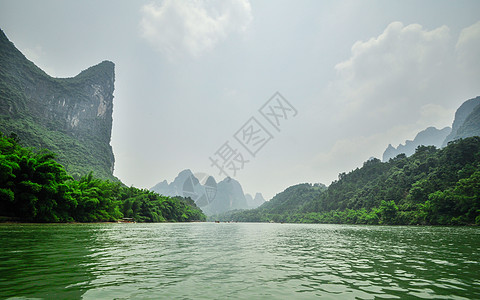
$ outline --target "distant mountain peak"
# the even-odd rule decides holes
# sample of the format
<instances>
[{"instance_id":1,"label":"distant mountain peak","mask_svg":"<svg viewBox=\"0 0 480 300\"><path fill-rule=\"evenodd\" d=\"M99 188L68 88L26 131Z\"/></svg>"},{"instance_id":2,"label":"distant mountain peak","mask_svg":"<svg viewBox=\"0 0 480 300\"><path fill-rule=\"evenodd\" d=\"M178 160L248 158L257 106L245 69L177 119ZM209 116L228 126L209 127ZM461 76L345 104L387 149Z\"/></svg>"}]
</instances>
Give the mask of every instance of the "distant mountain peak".
<instances>
[{"instance_id":1,"label":"distant mountain peak","mask_svg":"<svg viewBox=\"0 0 480 300\"><path fill-rule=\"evenodd\" d=\"M406 154L407 157L415 153L416 148L421 145L428 146L432 145L441 148L446 146L450 142L461 138L465 138L475 136L480 136L480 95L464 102L456 111L454 120L451 128L447 127L440 129L433 127L428 127L424 130L419 132L415 137L414 140L407 140L405 144L401 144L396 148L389 144L383 154L383 160L384 162L402 153Z\"/></svg>"},{"instance_id":2,"label":"distant mountain peak","mask_svg":"<svg viewBox=\"0 0 480 300\"><path fill-rule=\"evenodd\" d=\"M423 145L427 146L432 145L436 146L438 149L442 144L446 136L450 133L451 129L450 127L446 127L442 129L438 129L434 127L428 127L424 130L418 133L413 140L409 140L405 141L405 144L399 144L397 148L396 148L389 144L387 148L383 154L382 161L386 162L390 159L395 157L400 154L403 153L409 156L415 153L415 150L418 146Z\"/></svg>"},{"instance_id":3,"label":"distant mountain peak","mask_svg":"<svg viewBox=\"0 0 480 300\"><path fill-rule=\"evenodd\" d=\"M235 179L228 177L217 183L213 177L203 173L194 173L189 169L185 169L180 172L170 184L165 180L153 186L150 190L166 196L180 196L192 198L205 214L210 215L222 213L231 210L253 208L264 202L262 194L256 193L255 198L246 196L240 183Z\"/></svg>"}]
</instances>

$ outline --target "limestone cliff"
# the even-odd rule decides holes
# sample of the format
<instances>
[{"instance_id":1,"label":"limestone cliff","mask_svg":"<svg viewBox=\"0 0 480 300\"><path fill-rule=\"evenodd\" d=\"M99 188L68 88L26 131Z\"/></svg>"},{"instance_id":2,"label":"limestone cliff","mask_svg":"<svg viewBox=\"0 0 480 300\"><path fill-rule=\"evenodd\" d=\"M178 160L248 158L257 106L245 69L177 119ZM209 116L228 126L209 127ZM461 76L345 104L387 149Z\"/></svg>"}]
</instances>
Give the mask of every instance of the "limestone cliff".
<instances>
[{"instance_id":1,"label":"limestone cliff","mask_svg":"<svg viewBox=\"0 0 480 300\"><path fill-rule=\"evenodd\" d=\"M213 201L208 205L201 208L207 216L223 213L227 211L238 209L248 209L247 201L245 197L243 189L240 183L236 180L232 178L228 177L218 183L217 188L216 195Z\"/></svg>"},{"instance_id":2,"label":"limestone cliff","mask_svg":"<svg viewBox=\"0 0 480 300\"><path fill-rule=\"evenodd\" d=\"M480 136L480 105L477 105L473 111L471 112L457 131L456 136L455 136L451 139L454 140L462 138L466 138L474 136Z\"/></svg>"},{"instance_id":3,"label":"limestone cliff","mask_svg":"<svg viewBox=\"0 0 480 300\"><path fill-rule=\"evenodd\" d=\"M454 121L452 125L452 131L445 139L442 146L446 146L448 142L456 140L461 138L465 138L480 135L480 96L466 101L456 110Z\"/></svg>"},{"instance_id":4,"label":"limestone cliff","mask_svg":"<svg viewBox=\"0 0 480 300\"><path fill-rule=\"evenodd\" d=\"M68 172L76 177L81 176L93 170L95 175L102 178L113 179L114 157L110 143L112 124L114 80L114 64L107 60L84 71L72 78L54 78L48 75L26 58L7 38L0 29L0 131L5 134L16 133L23 145L38 148L46 148L56 153L58 161L63 164Z\"/></svg>"}]
</instances>

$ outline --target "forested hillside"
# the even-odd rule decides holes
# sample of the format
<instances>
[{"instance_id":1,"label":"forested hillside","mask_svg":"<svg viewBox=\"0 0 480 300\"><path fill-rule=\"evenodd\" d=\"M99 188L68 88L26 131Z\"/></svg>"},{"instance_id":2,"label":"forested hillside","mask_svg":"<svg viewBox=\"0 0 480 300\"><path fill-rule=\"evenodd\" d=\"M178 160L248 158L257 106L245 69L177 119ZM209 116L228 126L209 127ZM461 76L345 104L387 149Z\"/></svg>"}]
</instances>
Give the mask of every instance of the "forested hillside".
<instances>
[{"instance_id":1,"label":"forested hillside","mask_svg":"<svg viewBox=\"0 0 480 300\"><path fill-rule=\"evenodd\" d=\"M271 200L266 202L257 209L245 210L234 210L221 214L214 215L208 218L211 220L220 220L227 221L232 220L250 222L248 221L265 222L275 220L280 221L284 221L285 219L283 215L287 212L290 214L299 212L305 204L318 197L326 190L326 186L322 184L317 184L313 185L308 183L302 183L288 188L284 191L274 196Z\"/></svg>"},{"instance_id":2,"label":"forested hillside","mask_svg":"<svg viewBox=\"0 0 480 300\"><path fill-rule=\"evenodd\" d=\"M193 221L205 220L205 216L192 200L178 197L173 198L161 196L156 193L133 187L125 187L120 183L96 178L90 173L75 181L65 170L63 166L54 160L55 154L47 150L36 151L20 146L15 135L7 137L0 133L0 218L5 221L40 222L88 222L115 221L124 217L133 218L136 222Z\"/></svg>"},{"instance_id":3,"label":"forested hillside","mask_svg":"<svg viewBox=\"0 0 480 300\"><path fill-rule=\"evenodd\" d=\"M354 170L348 173L341 173L338 180L334 182L324 191L308 184L291 187L276 196L269 202L254 210L233 212L216 218L226 220L256 222L269 222L339 223L360 224L394 224L457 225L480 224L480 137L472 137L451 142L445 148L437 149L433 146L419 146L414 154L408 158L403 153L383 164L379 159L372 159L364 163L363 167Z\"/></svg>"},{"instance_id":4,"label":"forested hillside","mask_svg":"<svg viewBox=\"0 0 480 300\"><path fill-rule=\"evenodd\" d=\"M105 61L84 71L72 78L54 78L48 75L25 57L0 29L0 131L6 134L14 133L20 137L23 145L40 149L46 148L56 153L56 160L64 166L68 173L77 179L93 171L96 176L103 179L118 180L113 176L114 166L114 155L110 143L113 118L113 98L115 74L113 62Z\"/></svg>"}]
</instances>

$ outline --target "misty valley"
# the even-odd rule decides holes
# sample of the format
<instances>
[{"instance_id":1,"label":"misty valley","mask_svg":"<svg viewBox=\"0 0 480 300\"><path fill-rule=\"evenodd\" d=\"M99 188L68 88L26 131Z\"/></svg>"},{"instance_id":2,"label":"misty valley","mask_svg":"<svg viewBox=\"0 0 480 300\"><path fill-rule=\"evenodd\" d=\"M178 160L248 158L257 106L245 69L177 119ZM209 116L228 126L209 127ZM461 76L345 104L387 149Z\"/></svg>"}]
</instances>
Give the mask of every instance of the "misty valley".
<instances>
[{"instance_id":1,"label":"misty valley","mask_svg":"<svg viewBox=\"0 0 480 300\"><path fill-rule=\"evenodd\" d=\"M205 117L202 124L185 122L195 107L179 111L166 100L159 116L174 114L179 118L167 128L154 128L160 133L147 139L163 141L162 147L178 150L178 157L161 159L170 160L161 174L177 174L169 178L154 178L156 184L148 188L136 186L115 172L116 163L129 161L134 165L141 153L115 154L111 143L114 120L114 91L126 89L115 81L129 70L106 59L69 78L52 77L32 61L34 50L17 47L7 36L11 27L0 30L0 299L388 299L480 299L480 95L461 98L463 103L453 111L434 105L423 105L422 117L448 116L454 121L448 127L408 119L389 133L416 127L416 135L397 146L383 142L386 134L371 133L382 142L384 151L381 159L373 156L352 168L347 157L362 143L380 143L353 133L331 144L335 155L329 156L314 147L316 143L300 144L300 140L319 140L335 134L329 127L312 137L310 129L311 111L297 109L277 91L270 99L277 104L257 106L241 128L228 136L232 141L247 138L253 149L245 149L245 157L236 149L218 148L217 155L253 169L256 163L267 165L284 150L292 155L287 165L259 175L255 187L236 176L237 170L210 158L211 165L220 169L196 170L185 158L187 151L202 151L196 142L186 149L179 125L201 131L215 118L229 118L213 113ZM249 1L242 1L224 16L216 27L203 27L194 23L218 11L203 10L201 1L185 10L180 9L181 2L164 1L161 8L169 7L177 12L171 18L194 16L196 21L182 26L183 42L193 48L185 53L174 51L175 41L158 46L170 55L166 61L184 72L178 58L194 70L197 59L226 37L229 26L220 31L221 23L243 18L242 10L250 11ZM407 35L422 28L394 22L378 38L352 45L352 59L335 65L334 69L350 80L355 79L352 69L366 67L355 62L370 46L382 43L395 30ZM341 170L332 182L304 182L300 172L318 169L317 160L327 165L350 166ZM465 57L478 58L478 54L467 56L480 27L479 22L461 32L455 53L465 54L462 67L469 65ZM298 114L307 116L302 126L291 123L295 131L302 127L306 133L295 134L288 149L275 143L284 129L286 138L293 135L278 123ZM141 24L144 40L166 26L163 21L150 28L148 23L165 16L154 4L144 4L142 14L152 13ZM330 87L344 87L346 97L377 88L366 80L363 86L351 93L352 84L329 83ZM295 180L270 196L261 186L283 177L290 177L278 185ZM153 156L135 166L134 172L156 169ZM317 152L309 165L297 155L302 147ZM328 108L339 106L345 115L356 107L346 100L340 104L327 104ZM448 31L442 27L420 37L430 41ZM241 92L227 88L216 88L223 97L237 97ZM265 152L265 162L260 162L258 152L271 140L271 152ZM174 140L163 140L159 135L177 129ZM369 72L381 72L372 59L367 59ZM200 84L207 86L202 68L201 76L191 71ZM182 76L167 69L161 78ZM115 115L115 124L126 122L125 115ZM378 113L372 107L372 114L361 115L362 122ZM242 105L233 100L230 104L233 111ZM289 89L286 79L277 84ZM172 173L170 163L180 166ZM174 31L163 34L173 39ZM143 95L135 95L134 100L139 102ZM427 80L413 84L423 87ZM18 33L12 30L12 41Z\"/></svg>"}]
</instances>

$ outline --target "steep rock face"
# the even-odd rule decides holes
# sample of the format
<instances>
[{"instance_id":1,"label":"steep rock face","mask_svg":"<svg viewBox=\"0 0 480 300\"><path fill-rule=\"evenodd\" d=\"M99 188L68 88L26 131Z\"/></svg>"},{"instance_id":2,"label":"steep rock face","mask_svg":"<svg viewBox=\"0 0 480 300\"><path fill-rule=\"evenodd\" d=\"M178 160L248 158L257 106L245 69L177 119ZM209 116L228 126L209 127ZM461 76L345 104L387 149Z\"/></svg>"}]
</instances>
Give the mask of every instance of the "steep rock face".
<instances>
[{"instance_id":1,"label":"steep rock face","mask_svg":"<svg viewBox=\"0 0 480 300\"><path fill-rule=\"evenodd\" d=\"M383 161L385 162L401 153L404 153L409 156L415 153L415 149L420 145L433 145L439 148L445 147L450 142L461 138L465 138L475 136L480 136L480 96L475 97L466 101L457 109L452 127L446 127L440 130L433 127L430 127L419 133L417 135L413 141L409 140L406 141L405 145L400 145L396 148L391 145L389 145L383 154Z\"/></svg>"},{"instance_id":2,"label":"steep rock face","mask_svg":"<svg viewBox=\"0 0 480 300\"><path fill-rule=\"evenodd\" d=\"M382 159L383 162L387 161L391 158L395 157L399 154L397 150L397 148L393 147L390 143L385 151L384 151Z\"/></svg>"},{"instance_id":3,"label":"steep rock face","mask_svg":"<svg viewBox=\"0 0 480 300\"><path fill-rule=\"evenodd\" d=\"M260 193L256 193L254 198L253 201L253 208L259 207L260 206L264 203L266 202L262 194Z\"/></svg>"},{"instance_id":4,"label":"steep rock face","mask_svg":"<svg viewBox=\"0 0 480 300\"><path fill-rule=\"evenodd\" d=\"M197 180L191 170L187 169L180 172L177 176L170 184L165 180L153 186L150 190L165 196L173 197L176 196L180 196L184 197L184 189L186 188L185 184L187 180L192 179ZM197 181L196 183L198 183L198 179ZM191 199L194 200L196 199Z\"/></svg>"},{"instance_id":5,"label":"steep rock face","mask_svg":"<svg viewBox=\"0 0 480 300\"><path fill-rule=\"evenodd\" d=\"M456 140L461 138L465 138L475 136L480 136L480 96L475 98L468 100L462 104L456 112L454 121L452 127L452 133L448 136L446 138L443 144L444 146L448 144L448 142Z\"/></svg>"},{"instance_id":6,"label":"steep rock face","mask_svg":"<svg viewBox=\"0 0 480 300\"><path fill-rule=\"evenodd\" d=\"M450 133L451 129L450 127L446 127L440 130L433 127L429 127L422 131L417 134L413 141L408 139L404 145L400 144L397 148L394 147L390 144L387 148L383 154L382 160L385 162L392 158L396 157L399 154L404 153L409 156L415 153L415 150L418 146L423 145L427 146L432 145L440 148L447 135Z\"/></svg>"},{"instance_id":7,"label":"steep rock face","mask_svg":"<svg viewBox=\"0 0 480 300\"><path fill-rule=\"evenodd\" d=\"M457 139L462 138L473 136L478 134L469 133L471 130L475 131L475 117L473 116L470 120L466 127L462 127L467 119L470 115L480 104L480 96L466 101L456 110L454 121L452 125L452 131L445 139L442 146L446 146L449 142ZM480 125L477 122L476 126L477 130ZM459 131L461 127L463 130Z\"/></svg>"},{"instance_id":8,"label":"steep rock face","mask_svg":"<svg viewBox=\"0 0 480 300\"><path fill-rule=\"evenodd\" d=\"M254 204L254 202L253 204L254 198L251 196L253 195L251 195L247 193L246 195L245 193L245 197L247 204L247 205L249 208L253 208Z\"/></svg>"},{"instance_id":9,"label":"steep rock face","mask_svg":"<svg viewBox=\"0 0 480 300\"><path fill-rule=\"evenodd\" d=\"M473 111L471 112L462 125L458 130L455 137L453 137L453 140L475 136L480 136L480 105L477 105Z\"/></svg>"},{"instance_id":10,"label":"steep rock face","mask_svg":"<svg viewBox=\"0 0 480 300\"><path fill-rule=\"evenodd\" d=\"M216 195L212 202L208 205L202 209L206 215L210 215L219 214L230 210L239 209L244 209L248 208L247 201L244 194L242 187L239 182L229 177L218 183Z\"/></svg>"},{"instance_id":11,"label":"steep rock face","mask_svg":"<svg viewBox=\"0 0 480 300\"><path fill-rule=\"evenodd\" d=\"M58 154L57 160L64 165L68 172L76 177L81 176L91 171L101 178L113 179L114 161L113 151L110 143L112 124L114 80L114 64L107 60L84 71L72 78L52 78L28 60L7 38L4 33L0 31L0 130L5 134L14 133L18 135L22 144L39 148L46 148Z\"/></svg>"}]
</instances>

